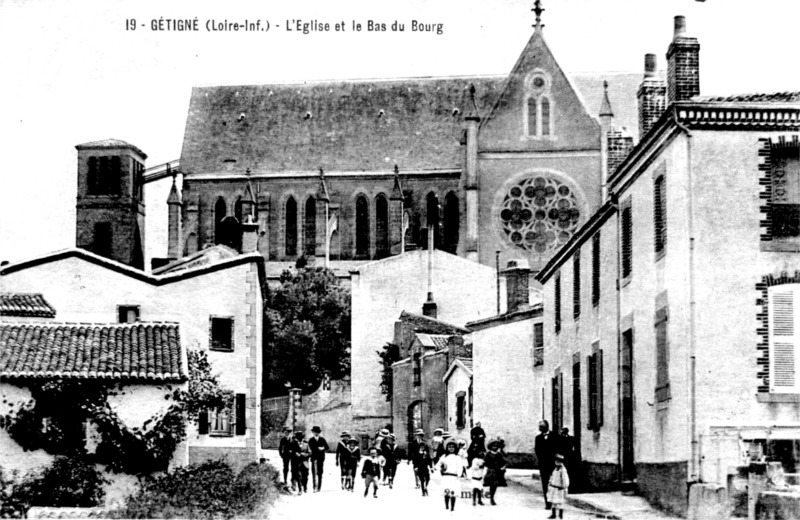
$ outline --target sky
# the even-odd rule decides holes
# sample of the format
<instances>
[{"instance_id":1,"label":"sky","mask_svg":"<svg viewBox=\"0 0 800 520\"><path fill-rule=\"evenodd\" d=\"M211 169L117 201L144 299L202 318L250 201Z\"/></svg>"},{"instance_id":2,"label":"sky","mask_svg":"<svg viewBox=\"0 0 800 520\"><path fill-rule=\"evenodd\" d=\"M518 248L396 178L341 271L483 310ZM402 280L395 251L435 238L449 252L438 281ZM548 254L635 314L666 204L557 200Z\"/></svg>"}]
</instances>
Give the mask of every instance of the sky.
<instances>
[{"instance_id":1,"label":"sky","mask_svg":"<svg viewBox=\"0 0 800 520\"><path fill-rule=\"evenodd\" d=\"M148 153L147 167L179 158L191 89L195 85L229 85L329 79L508 74L533 31L532 0L329 0L129 1L0 0L0 144L3 160L0 175L0 260L18 261L75 245L76 144L109 138L126 140ZM800 17L800 1L788 0L734 0L543 0L546 40L565 72L642 71L644 53L656 53L662 69L675 15L686 15L688 34L701 42L701 93L705 95L800 90L796 61L796 22ZM147 187L148 256L166 256L166 198L169 185ZM207 31L206 25L258 19L265 31ZM153 21L167 30L168 20L196 20L200 31L153 30ZM329 23L329 31L297 32L295 21ZM413 20L428 28L442 23L441 33L412 31ZM387 26L385 31L368 31L369 21ZM404 24L404 32L390 30L394 21ZM361 32L353 30L353 23L361 23Z\"/></svg>"}]
</instances>

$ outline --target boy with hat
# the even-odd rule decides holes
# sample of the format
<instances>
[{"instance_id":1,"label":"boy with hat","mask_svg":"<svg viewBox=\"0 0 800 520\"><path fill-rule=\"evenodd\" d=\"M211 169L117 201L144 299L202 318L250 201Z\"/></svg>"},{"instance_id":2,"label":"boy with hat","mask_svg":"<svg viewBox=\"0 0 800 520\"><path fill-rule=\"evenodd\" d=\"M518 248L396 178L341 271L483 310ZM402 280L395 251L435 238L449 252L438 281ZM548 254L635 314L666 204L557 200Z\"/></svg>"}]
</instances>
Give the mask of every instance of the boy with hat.
<instances>
[{"instance_id":1,"label":"boy with hat","mask_svg":"<svg viewBox=\"0 0 800 520\"><path fill-rule=\"evenodd\" d=\"M433 461L430 455L428 446L424 443L419 445L418 452L415 457L415 472L418 482L418 487L421 487L422 496L428 496L428 484L430 480L430 473L433 468Z\"/></svg>"},{"instance_id":2,"label":"boy with hat","mask_svg":"<svg viewBox=\"0 0 800 520\"><path fill-rule=\"evenodd\" d=\"M299 494L307 493L307 489L309 469L309 460L311 456L311 451L308 442L305 440L303 432L299 431L295 433L295 446L293 446L293 456L294 454L292 469L293 487L297 486Z\"/></svg>"},{"instance_id":3,"label":"boy with hat","mask_svg":"<svg viewBox=\"0 0 800 520\"><path fill-rule=\"evenodd\" d=\"M343 431L340 436L340 440L337 446L335 457L335 465L340 467L341 486L343 490L346 489L345 484L347 473L343 457L346 457L348 451L347 444L350 438L349 432Z\"/></svg>"},{"instance_id":4,"label":"boy with hat","mask_svg":"<svg viewBox=\"0 0 800 520\"><path fill-rule=\"evenodd\" d=\"M344 480L344 489L352 492L354 489L354 482L355 476L361 456L358 446L358 441L351 437L347 442L347 448L343 454L341 464L345 475Z\"/></svg>"},{"instance_id":5,"label":"boy with hat","mask_svg":"<svg viewBox=\"0 0 800 520\"><path fill-rule=\"evenodd\" d=\"M395 442L396 438L394 434L390 433L385 440L381 450L381 454L384 459L384 484L388 484L391 490L393 486L393 482L397 467L398 457L399 456Z\"/></svg>"},{"instance_id":6,"label":"boy with hat","mask_svg":"<svg viewBox=\"0 0 800 520\"><path fill-rule=\"evenodd\" d=\"M440 460L438 464L442 478L441 482L444 489L445 503L446 509L454 510L456 499L461 488L459 478L463 471L465 461L457 453L457 444L454 439L446 442L446 453Z\"/></svg>"},{"instance_id":7,"label":"boy with hat","mask_svg":"<svg viewBox=\"0 0 800 520\"><path fill-rule=\"evenodd\" d=\"M374 488L373 495L377 499L378 482L380 478L381 472L382 461L379 457L379 449L373 446L369 451L369 457L364 462L361 475L365 480L365 488L364 497L367 497L370 486L371 484Z\"/></svg>"},{"instance_id":8,"label":"boy with hat","mask_svg":"<svg viewBox=\"0 0 800 520\"><path fill-rule=\"evenodd\" d=\"M430 444L431 452L434 459L434 464L438 463L438 458L437 454L439 451L439 447L444 443L443 434L443 428L437 428L434 430L434 434Z\"/></svg>"},{"instance_id":9,"label":"boy with hat","mask_svg":"<svg viewBox=\"0 0 800 520\"><path fill-rule=\"evenodd\" d=\"M316 492L320 491L324 467L325 452L330 448L325 438L320 436L321 430L319 426L314 426L312 429L313 436L309 439L308 443L311 453L311 467L313 490Z\"/></svg>"},{"instance_id":10,"label":"boy with hat","mask_svg":"<svg viewBox=\"0 0 800 520\"><path fill-rule=\"evenodd\" d=\"M293 442L291 432L292 434L292 429L284 426L283 431L284 436L280 439L279 448L279 456L281 457L283 465L283 479L284 485L287 489L289 486L289 479L288 481L290 466L293 458L292 447Z\"/></svg>"}]
</instances>

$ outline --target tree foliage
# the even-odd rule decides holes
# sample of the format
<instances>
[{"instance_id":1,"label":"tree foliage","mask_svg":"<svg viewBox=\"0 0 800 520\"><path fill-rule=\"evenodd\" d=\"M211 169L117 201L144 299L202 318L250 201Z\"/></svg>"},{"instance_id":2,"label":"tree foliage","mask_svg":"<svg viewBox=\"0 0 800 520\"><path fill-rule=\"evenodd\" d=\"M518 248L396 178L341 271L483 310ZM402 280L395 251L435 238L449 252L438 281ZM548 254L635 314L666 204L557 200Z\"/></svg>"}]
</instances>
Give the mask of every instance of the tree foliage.
<instances>
[{"instance_id":1,"label":"tree foliage","mask_svg":"<svg viewBox=\"0 0 800 520\"><path fill-rule=\"evenodd\" d=\"M349 373L350 335L350 293L342 287L332 271L324 268L304 268L295 272L283 271L280 280L281 286L273 291L271 301L265 310L265 318L267 330L267 382L265 390L268 395L280 395L285 393L287 384L308 391L317 387L326 372L334 379L342 378Z\"/></svg>"},{"instance_id":2,"label":"tree foliage","mask_svg":"<svg viewBox=\"0 0 800 520\"><path fill-rule=\"evenodd\" d=\"M393 390L393 379L392 364L400 359L399 348L396 344L388 343L381 348L383 349L376 351L380 359L379 361L382 367L380 388L387 401L391 401Z\"/></svg>"}]
</instances>

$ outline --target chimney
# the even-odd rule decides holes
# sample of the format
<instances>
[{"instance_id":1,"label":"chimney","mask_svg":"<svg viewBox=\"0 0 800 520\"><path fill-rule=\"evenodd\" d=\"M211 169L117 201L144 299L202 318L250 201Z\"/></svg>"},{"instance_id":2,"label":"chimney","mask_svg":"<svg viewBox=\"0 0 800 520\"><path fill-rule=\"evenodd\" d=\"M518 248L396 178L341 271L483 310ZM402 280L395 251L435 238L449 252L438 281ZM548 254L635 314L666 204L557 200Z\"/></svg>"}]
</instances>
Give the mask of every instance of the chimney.
<instances>
[{"instance_id":1,"label":"chimney","mask_svg":"<svg viewBox=\"0 0 800 520\"><path fill-rule=\"evenodd\" d=\"M696 38L686 36L686 21L684 16L676 16L674 20L674 38L667 51L668 69L668 98L670 103L687 100L700 94L699 81L699 57L700 45Z\"/></svg>"},{"instance_id":2,"label":"chimney","mask_svg":"<svg viewBox=\"0 0 800 520\"><path fill-rule=\"evenodd\" d=\"M255 222L252 215L249 214L244 217L244 221L241 225L242 233L242 238L241 253L244 254L256 252L258 251L258 236L259 224Z\"/></svg>"},{"instance_id":3,"label":"chimney","mask_svg":"<svg viewBox=\"0 0 800 520\"><path fill-rule=\"evenodd\" d=\"M624 126L620 129L612 128L607 132L607 166L609 176L613 175L616 169L622 162L634 147L633 137Z\"/></svg>"},{"instance_id":4,"label":"chimney","mask_svg":"<svg viewBox=\"0 0 800 520\"><path fill-rule=\"evenodd\" d=\"M512 260L508 262L507 267L504 273L506 278L507 300L507 312L513 312L521 309L529 304L529 287L530 269L527 260Z\"/></svg>"},{"instance_id":5,"label":"chimney","mask_svg":"<svg viewBox=\"0 0 800 520\"><path fill-rule=\"evenodd\" d=\"M639 140L642 141L650 129L657 121L666 108L666 94L667 88L665 82L657 77L657 59L655 54L645 54L645 67L644 76L637 93L639 117ZM609 166L609 175L613 171Z\"/></svg>"},{"instance_id":6,"label":"chimney","mask_svg":"<svg viewBox=\"0 0 800 520\"><path fill-rule=\"evenodd\" d=\"M424 316L436 319L437 317L437 305L433 299L432 293L428 293L428 300L423 305L423 314Z\"/></svg>"}]
</instances>

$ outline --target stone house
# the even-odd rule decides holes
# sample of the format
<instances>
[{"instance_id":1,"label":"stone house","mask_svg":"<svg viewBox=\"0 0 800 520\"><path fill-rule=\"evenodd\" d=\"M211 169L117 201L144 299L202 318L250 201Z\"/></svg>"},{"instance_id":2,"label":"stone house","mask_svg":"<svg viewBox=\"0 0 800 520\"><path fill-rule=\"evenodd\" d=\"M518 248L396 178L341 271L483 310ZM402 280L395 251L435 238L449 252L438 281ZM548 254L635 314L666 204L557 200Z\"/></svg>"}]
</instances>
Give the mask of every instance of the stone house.
<instances>
[{"instance_id":1,"label":"stone house","mask_svg":"<svg viewBox=\"0 0 800 520\"><path fill-rule=\"evenodd\" d=\"M699 482L726 484L728 469L747 462L749 456L781 461L788 472L796 472L800 433L799 383L796 374L798 343L793 331L797 317L795 300L800 281L796 254L800 249L800 133L800 93L782 93L721 97L699 96L699 42L686 34L684 18L676 17L675 34L667 52L668 70L666 85L653 80L654 59L650 56L639 97L642 117L642 140L609 177L609 199L537 276L544 286L544 375L537 381L551 422L585 430L580 443L588 482L599 488L634 485L646 498L666 509L686 514L688 485ZM648 106L667 106L662 113L650 113Z\"/></svg>"}]
</instances>

